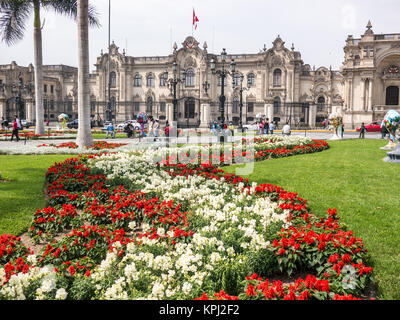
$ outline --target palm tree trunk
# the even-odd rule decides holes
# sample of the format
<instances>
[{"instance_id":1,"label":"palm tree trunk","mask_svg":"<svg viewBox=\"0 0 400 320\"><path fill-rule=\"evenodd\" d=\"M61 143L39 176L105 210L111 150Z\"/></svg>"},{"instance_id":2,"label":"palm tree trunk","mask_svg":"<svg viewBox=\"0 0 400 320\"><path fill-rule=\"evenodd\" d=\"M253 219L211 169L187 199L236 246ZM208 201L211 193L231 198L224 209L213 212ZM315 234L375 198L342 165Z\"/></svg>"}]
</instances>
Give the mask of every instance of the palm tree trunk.
<instances>
[{"instance_id":1,"label":"palm tree trunk","mask_svg":"<svg viewBox=\"0 0 400 320\"><path fill-rule=\"evenodd\" d=\"M42 91L43 93L43 70L42 37L41 29L40 12L40 5L39 1L34 1L34 54L35 76L35 99L36 119L36 123L35 134L45 135L44 120L44 113Z\"/></svg>"},{"instance_id":2,"label":"palm tree trunk","mask_svg":"<svg viewBox=\"0 0 400 320\"><path fill-rule=\"evenodd\" d=\"M78 81L78 133L76 142L79 147L88 147L93 145L93 138L91 133L90 118L90 100L89 77L89 49L88 20L88 0L78 0L78 42L79 58Z\"/></svg>"}]
</instances>

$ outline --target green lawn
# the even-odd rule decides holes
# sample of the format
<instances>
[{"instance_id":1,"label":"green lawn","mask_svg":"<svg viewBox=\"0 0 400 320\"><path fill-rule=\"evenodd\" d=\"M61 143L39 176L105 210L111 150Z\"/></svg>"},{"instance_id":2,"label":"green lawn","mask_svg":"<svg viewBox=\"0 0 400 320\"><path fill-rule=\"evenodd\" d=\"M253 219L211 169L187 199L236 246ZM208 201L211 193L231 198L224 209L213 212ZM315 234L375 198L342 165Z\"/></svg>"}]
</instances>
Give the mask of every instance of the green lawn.
<instances>
[{"instance_id":1,"label":"green lawn","mask_svg":"<svg viewBox=\"0 0 400 320\"><path fill-rule=\"evenodd\" d=\"M392 164L386 163L382 160L386 155L385 151L378 149L388 143L386 141L370 140L329 141L331 148L321 153L265 161L256 163L252 174L248 176L249 180L259 183L269 183L281 186L289 191L298 193L300 197L307 199L315 215L325 215L327 208L337 208L342 220L350 229L354 231L356 236L362 238L371 256L371 262L374 269L374 280L378 287L378 299L400 299L400 186L398 182L400 178L400 164ZM235 173L235 166L224 168L228 172Z\"/></svg>"},{"instance_id":2,"label":"green lawn","mask_svg":"<svg viewBox=\"0 0 400 320\"><path fill-rule=\"evenodd\" d=\"M314 214L325 215L327 208L337 208L342 220L354 231L356 236L362 238L369 251L374 272L374 279L378 287L378 299L400 299L400 186L398 182L400 177L400 165L386 163L382 161L386 151L378 149L387 142L376 140L347 140L329 142L331 149L320 153L256 162L254 171L248 178L259 183L270 183L284 187L288 191L297 192L300 196L308 200ZM72 156L70 155L21 156L2 156L0 158L0 171L4 179L11 181L0 183L0 234L7 233L17 235L26 230L36 209L44 207L45 203L43 196L44 176L48 166ZM235 166L224 168L229 172L235 172Z\"/></svg>"},{"instance_id":3,"label":"green lawn","mask_svg":"<svg viewBox=\"0 0 400 320\"><path fill-rule=\"evenodd\" d=\"M0 155L0 171L3 179L10 180L7 182L0 182L0 234L9 233L9 234L18 235L23 231L27 229L31 221L33 214L36 210L45 207L45 203L43 189L44 189L45 175L47 168L56 163L73 156L70 155L61 155L41 156L35 155L21 156L23 155L14 156Z\"/></svg>"}]
</instances>

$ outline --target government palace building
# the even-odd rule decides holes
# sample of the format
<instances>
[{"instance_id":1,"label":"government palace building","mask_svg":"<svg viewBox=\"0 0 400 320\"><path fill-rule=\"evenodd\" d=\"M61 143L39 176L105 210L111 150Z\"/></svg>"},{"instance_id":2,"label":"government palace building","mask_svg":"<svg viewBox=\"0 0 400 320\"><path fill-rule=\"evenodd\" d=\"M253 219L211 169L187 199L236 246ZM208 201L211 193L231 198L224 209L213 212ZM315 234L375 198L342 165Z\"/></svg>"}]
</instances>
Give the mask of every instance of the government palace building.
<instances>
[{"instance_id":1,"label":"government palace building","mask_svg":"<svg viewBox=\"0 0 400 320\"><path fill-rule=\"evenodd\" d=\"M370 21L360 39L348 36L344 48L345 58L340 70L323 67L316 68L304 63L300 54L292 45L289 49L279 36L273 41L271 49L265 46L259 53L247 54L232 54L228 52L224 66L227 71L233 58L236 64L235 72L227 76L224 82L225 106L225 121L239 124L241 94L242 92L242 120L244 124L254 122L261 115L282 123L289 121L292 125L304 127L315 127L334 112L342 114L346 129L355 128L363 122L381 121L388 110L399 109L400 63L400 34L374 34ZM117 123L136 118L137 113L144 112L164 122L173 120L173 88L169 80L175 76L181 80L176 86L178 126L183 127L209 127L211 122L222 120L219 106L222 82L220 77L211 70L212 60L216 65L216 71L222 68L221 55L209 54L207 43L200 44L194 37L188 36L179 47L175 42L172 54L165 56L141 57L128 56L112 42L108 53L101 52L95 64L95 69L90 75L90 104L92 119L103 122L110 116ZM32 64L26 67L13 63L0 66L0 117L11 119L16 113L22 120L35 121L34 68ZM58 114L65 113L72 119L77 118L77 86L78 68L64 65L44 65L44 82L43 95L45 118L56 122ZM107 112L107 106L111 106L111 112ZM182 79L183 71L187 76Z\"/></svg>"}]
</instances>

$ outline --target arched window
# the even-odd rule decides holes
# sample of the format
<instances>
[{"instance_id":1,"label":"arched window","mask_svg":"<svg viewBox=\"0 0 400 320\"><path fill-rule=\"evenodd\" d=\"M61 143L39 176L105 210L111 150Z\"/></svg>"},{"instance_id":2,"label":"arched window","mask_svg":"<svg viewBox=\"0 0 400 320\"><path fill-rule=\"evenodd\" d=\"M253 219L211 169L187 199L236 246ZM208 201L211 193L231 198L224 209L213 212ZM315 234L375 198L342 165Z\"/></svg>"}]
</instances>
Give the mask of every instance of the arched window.
<instances>
[{"instance_id":1,"label":"arched window","mask_svg":"<svg viewBox=\"0 0 400 320\"><path fill-rule=\"evenodd\" d=\"M388 86L386 90L386 105L399 105L399 87L395 86Z\"/></svg>"},{"instance_id":2,"label":"arched window","mask_svg":"<svg viewBox=\"0 0 400 320\"><path fill-rule=\"evenodd\" d=\"M150 87L154 87L154 78L153 74L150 73L147 77L147 86Z\"/></svg>"},{"instance_id":3,"label":"arched window","mask_svg":"<svg viewBox=\"0 0 400 320\"><path fill-rule=\"evenodd\" d=\"M239 86L241 82L241 74L237 73L234 75L233 82L235 86Z\"/></svg>"},{"instance_id":4,"label":"arched window","mask_svg":"<svg viewBox=\"0 0 400 320\"><path fill-rule=\"evenodd\" d=\"M186 72L186 85L187 87L191 87L195 86L195 73L193 69L188 69Z\"/></svg>"},{"instance_id":5,"label":"arched window","mask_svg":"<svg viewBox=\"0 0 400 320\"><path fill-rule=\"evenodd\" d=\"M279 97L275 97L274 100L274 114L278 114L280 113L281 105L281 99Z\"/></svg>"},{"instance_id":6,"label":"arched window","mask_svg":"<svg viewBox=\"0 0 400 320\"><path fill-rule=\"evenodd\" d=\"M114 71L110 73L110 83L111 87L116 87L116 74Z\"/></svg>"},{"instance_id":7,"label":"arched window","mask_svg":"<svg viewBox=\"0 0 400 320\"><path fill-rule=\"evenodd\" d=\"M255 82L255 75L252 73L250 73L247 78L248 78L248 85L249 87L254 86Z\"/></svg>"},{"instance_id":8,"label":"arched window","mask_svg":"<svg viewBox=\"0 0 400 320\"><path fill-rule=\"evenodd\" d=\"M233 105L232 112L234 113L238 113L239 111L239 99L236 95L233 100Z\"/></svg>"},{"instance_id":9,"label":"arched window","mask_svg":"<svg viewBox=\"0 0 400 320\"><path fill-rule=\"evenodd\" d=\"M134 77L134 86L137 87L141 86L141 78L139 74L136 74Z\"/></svg>"},{"instance_id":10,"label":"arched window","mask_svg":"<svg viewBox=\"0 0 400 320\"><path fill-rule=\"evenodd\" d=\"M281 84L282 75L282 71L279 69L275 69L274 73L273 74L273 85L276 86L280 86Z\"/></svg>"},{"instance_id":11,"label":"arched window","mask_svg":"<svg viewBox=\"0 0 400 320\"><path fill-rule=\"evenodd\" d=\"M150 114L152 114L153 104L153 99L150 95L147 99L146 104L146 112Z\"/></svg>"},{"instance_id":12,"label":"arched window","mask_svg":"<svg viewBox=\"0 0 400 320\"><path fill-rule=\"evenodd\" d=\"M164 73L160 76L160 87L162 87L166 86L167 82L167 78Z\"/></svg>"},{"instance_id":13,"label":"arched window","mask_svg":"<svg viewBox=\"0 0 400 320\"><path fill-rule=\"evenodd\" d=\"M317 112L323 112L325 109L325 103L326 101L324 96L320 96L317 101Z\"/></svg>"}]
</instances>

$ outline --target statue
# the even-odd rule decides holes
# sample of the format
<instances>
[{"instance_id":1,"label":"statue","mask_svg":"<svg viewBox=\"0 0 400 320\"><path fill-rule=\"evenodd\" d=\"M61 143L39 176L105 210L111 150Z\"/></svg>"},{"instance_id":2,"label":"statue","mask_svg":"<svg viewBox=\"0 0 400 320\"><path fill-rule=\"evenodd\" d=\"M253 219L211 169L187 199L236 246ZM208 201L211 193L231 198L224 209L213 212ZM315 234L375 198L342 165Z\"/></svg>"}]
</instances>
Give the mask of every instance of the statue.
<instances>
[{"instance_id":1,"label":"statue","mask_svg":"<svg viewBox=\"0 0 400 320\"><path fill-rule=\"evenodd\" d=\"M330 140L340 140L342 139L341 134L339 137L338 131L340 127L342 131L343 129L342 125L343 121L343 117L339 114L335 113L333 113L329 115L329 118L328 118L334 128L334 134L331 138Z\"/></svg>"}]
</instances>

